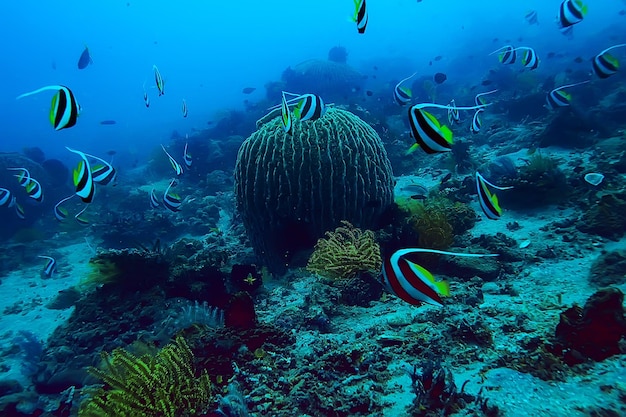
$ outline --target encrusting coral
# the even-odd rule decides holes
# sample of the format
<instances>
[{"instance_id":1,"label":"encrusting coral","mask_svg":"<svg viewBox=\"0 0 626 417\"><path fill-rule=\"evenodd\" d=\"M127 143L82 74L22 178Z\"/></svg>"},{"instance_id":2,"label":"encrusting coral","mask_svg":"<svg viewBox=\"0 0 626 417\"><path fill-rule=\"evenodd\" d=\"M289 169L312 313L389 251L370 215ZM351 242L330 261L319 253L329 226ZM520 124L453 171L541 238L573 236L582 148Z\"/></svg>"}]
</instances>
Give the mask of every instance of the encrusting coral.
<instances>
[{"instance_id":1,"label":"encrusting coral","mask_svg":"<svg viewBox=\"0 0 626 417\"><path fill-rule=\"evenodd\" d=\"M111 354L103 352L102 357L105 364L105 369L89 368L90 373L103 381L106 386L96 389L92 396L81 405L78 415L82 417L119 417L154 416L164 417L195 416L205 412L211 401L211 386L209 376L205 371L196 376L193 354L183 338L178 336L175 342L168 344L155 355L146 354L139 357L122 348L115 349Z\"/></svg>"},{"instance_id":2,"label":"encrusting coral","mask_svg":"<svg viewBox=\"0 0 626 417\"><path fill-rule=\"evenodd\" d=\"M320 238L315 246L315 249L307 264L307 270L334 279L351 279L363 272L379 272L382 264L382 260L380 252L380 246L375 241L373 232L369 230L362 231L346 221L342 221L343 226L337 227L334 232L326 232L326 238Z\"/></svg>"}]
</instances>

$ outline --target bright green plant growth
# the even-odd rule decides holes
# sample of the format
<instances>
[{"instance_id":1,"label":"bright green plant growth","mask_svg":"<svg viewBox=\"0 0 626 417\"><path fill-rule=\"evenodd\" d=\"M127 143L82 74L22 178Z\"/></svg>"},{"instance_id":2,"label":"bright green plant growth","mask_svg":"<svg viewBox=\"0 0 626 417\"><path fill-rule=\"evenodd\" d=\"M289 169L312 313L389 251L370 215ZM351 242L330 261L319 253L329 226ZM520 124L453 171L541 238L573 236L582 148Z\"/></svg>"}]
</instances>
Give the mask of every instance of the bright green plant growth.
<instances>
[{"instance_id":1,"label":"bright green plant growth","mask_svg":"<svg viewBox=\"0 0 626 417\"><path fill-rule=\"evenodd\" d=\"M89 390L92 396L80 405L79 417L177 417L194 416L205 412L211 401L211 387L208 374L204 371L196 378L193 354L182 337L177 337L175 342L168 344L155 355L146 354L138 357L123 348L117 348L110 354L106 352L101 353L104 364L102 369L91 367L87 371L104 382L104 387Z\"/></svg>"}]
</instances>

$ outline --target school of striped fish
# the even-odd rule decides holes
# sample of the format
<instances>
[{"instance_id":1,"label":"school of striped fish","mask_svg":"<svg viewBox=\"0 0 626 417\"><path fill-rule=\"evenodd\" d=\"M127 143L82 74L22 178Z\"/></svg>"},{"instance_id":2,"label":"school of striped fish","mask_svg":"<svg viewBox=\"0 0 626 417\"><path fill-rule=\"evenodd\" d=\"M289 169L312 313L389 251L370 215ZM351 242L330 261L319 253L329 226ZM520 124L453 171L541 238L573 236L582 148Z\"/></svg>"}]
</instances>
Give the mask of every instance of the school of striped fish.
<instances>
[{"instance_id":1,"label":"school of striped fish","mask_svg":"<svg viewBox=\"0 0 626 417\"><path fill-rule=\"evenodd\" d=\"M416 140L406 154L420 149L427 154L450 152L454 143L452 126L460 123L459 111L474 111L469 130L474 135L482 130L482 115L492 103L487 102L486 96L496 94L498 90L485 91L477 94L473 105L459 106L452 99L447 105L423 102L414 104L411 90L404 85L418 73L414 72L397 83L391 93L392 100L400 107L408 106L407 115L411 136ZM484 257L497 255L444 252L421 248L405 248L397 251L384 261L382 281L390 292L410 304L419 305L426 303L438 306L443 305L440 297L450 295L447 283L437 280L424 268L406 259L409 254L427 252L450 256ZM71 216L81 225L90 224L84 215L96 195L96 189L101 186L115 185L117 173L111 161L70 148L65 148L80 159L73 173L74 194L61 199L54 207L54 217L61 223L71 215L63 205L77 195L86 206ZM294 121L311 122L324 117L327 108L321 96L309 93L300 94L282 91L280 103L268 109L279 111L282 127L285 135L294 135ZM19 99L50 91L54 92L48 118L55 131L75 127L82 110L71 88L64 85L49 85L20 95ZM153 209L163 208L178 213L184 200L172 190L181 175L192 166L192 158L186 143L182 159L184 167L161 145L175 174L160 197L154 188L149 192L149 206ZM500 65L515 65L519 62L525 68L531 71L537 69L541 62L536 50L530 45L504 45L488 55L497 55ZM504 191L512 188L494 185L476 171L475 179L479 204L486 218L497 221L502 215L502 210L492 189ZM563 0L557 11L557 27L565 36L571 36L572 28L584 21L588 8L581 0ZM597 53L591 62L590 71L593 77L601 80L609 78L619 70L619 60L611 53L626 44L614 44ZM567 90L575 87L580 89L592 79L556 87L546 94L546 108L553 111L570 105L572 97ZM20 186L24 187L29 198L37 202L43 202L44 192L40 183L24 167L11 167ZM369 19L366 0L355 0L352 19L359 34L366 35ZM9 189L0 187L0 207L14 208L16 217L23 219L26 214L23 207ZM158 96L165 95L165 82L157 66L153 65L152 70ZM78 68L83 69L94 63L87 46L78 60ZM43 274L50 278L56 269L56 261L50 257L40 256L48 260ZM447 111L448 126L443 124L428 109L442 109ZM529 11L524 17L530 25L538 24L537 11ZM143 99L146 109L152 104L144 82ZM182 97L181 112L184 119L189 115L186 101ZM437 83L445 81L445 74L440 74ZM253 88L244 93L252 93Z\"/></svg>"}]
</instances>

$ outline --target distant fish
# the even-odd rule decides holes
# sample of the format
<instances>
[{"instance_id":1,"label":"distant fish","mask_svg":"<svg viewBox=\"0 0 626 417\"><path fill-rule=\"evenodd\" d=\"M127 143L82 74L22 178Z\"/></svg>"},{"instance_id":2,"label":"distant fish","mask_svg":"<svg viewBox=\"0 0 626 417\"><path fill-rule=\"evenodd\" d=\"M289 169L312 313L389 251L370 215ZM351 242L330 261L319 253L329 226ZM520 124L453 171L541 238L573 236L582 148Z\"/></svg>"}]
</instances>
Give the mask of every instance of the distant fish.
<instances>
[{"instance_id":1,"label":"distant fish","mask_svg":"<svg viewBox=\"0 0 626 417\"><path fill-rule=\"evenodd\" d=\"M440 55L436 56L434 59L433 57L433 61L440 61L443 57Z\"/></svg>"},{"instance_id":2,"label":"distant fish","mask_svg":"<svg viewBox=\"0 0 626 417\"><path fill-rule=\"evenodd\" d=\"M443 73L439 72L435 74L433 78L434 80L437 84L441 84L447 80L447 75Z\"/></svg>"},{"instance_id":3,"label":"distant fish","mask_svg":"<svg viewBox=\"0 0 626 417\"><path fill-rule=\"evenodd\" d=\"M185 164L189 169L192 165L192 158L190 154L188 152L188 143L186 143L184 148L183 159Z\"/></svg>"},{"instance_id":4,"label":"distant fish","mask_svg":"<svg viewBox=\"0 0 626 417\"><path fill-rule=\"evenodd\" d=\"M44 197L43 190L40 183L36 179L31 178L25 189L29 197L30 197L39 203L43 202Z\"/></svg>"},{"instance_id":5,"label":"distant fish","mask_svg":"<svg viewBox=\"0 0 626 417\"><path fill-rule=\"evenodd\" d=\"M557 19L560 28L566 28L578 23L582 21L587 13L587 6L580 0L566 0L561 3L558 14Z\"/></svg>"},{"instance_id":6,"label":"distant fish","mask_svg":"<svg viewBox=\"0 0 626 417\"><path fill-rule=\"evenodd\" d=\"M171 211L175 212L179 211L182 203L180 196L175 193L170 193L170 189L176 180L174 178L165 190L163 198L163 203L166 208Z\"/></svg>"},{"instance_id":7,"label":"distant fish","mask_svg":"<svg viewBox=\"0 0 626 417\"><path fill-rule=\"evenodd\" d=\"M433 275L423 267L405 258L408 255L415 253L431 253L454 256L471 257L484 257L499 256L496 254L482 254L458 253L419 248L406 248L395 251L390 257L385 259L383 263L382 274L383 284L389 292L406 302L412 305L419 306L425 303L441 307L443 306L442 296L449 296L449 284L445 281L436 281Z\"/></svg>"},{"instance_id":8,"label":"distant fish","mask_svg":"<svg viewBox=\"0 0 626 417\"><path fill-rule=\"evenodd\" d=\"M495 89L487 92L479 93L475 96L475 102L476 106L485 105L487 104L483 96L488 95L494 93L498 91L499 90Z\"/></svg>"},{"instance_id":9,"label":"distant fish","mask_svg":"<svg viewBox=\"0 0 626 417\"><path fill-rule=\"evenodd\" d=\"M368 16L366 4L366 0L354 0L355 10L354 14L352 18L353 22L355 22L357 26L357 30L359 34L364 34L367 26L368 20Z\"/></svg>"},{"instance_id":10,"label":"distant fish","mask_svg":"<svg viewBox=\"0 0 626 417\"><path fill-rule=\"evenodd\" d=\"M117 122L114 120L103 120L99 123L102 125L115 125Z\"/></svg>"},{"instance_id":11,"label":"distant fish","mask_svg":"<svg viewBox=\"0 0 626 417\"><path fill-rule=\"evenodd\" d=\"M246 87L242 89L242 93L245 94L249 94L253 93L256 89L255 87Z\"/></svg>"},{"instance_id":12,"label":"distant fish","mask_svg":"<svg viewBox=\"0 0 626 417\"><path fill-rule=\"evenodd\" d=\"M482 121L480 115L484 110L482 109L477 109L473 117L472 122L470 126L470 131L474 134L475 134L479 133L482 126Z\"/></svg>"},{"instance_id":13,"label":"distant fish","mask_svg":"<svg viewBox=\"0 0 626 417\"><path fill-rule=\"evenodd\" d=\"M610 47L604 50L595 56L592 62L593 73L601 79L605 79L617 73L619 66L619 61L613 56L608 52L611 50L616 48L625 47L626 44L618 44Z\"/></svg>"},{"instance_id":14,"label":"distant fish","mask_svg":"<svg viewBox=\"0 0 626 417\"><path fill-rule=\"evenodd\" d=\"M175 172L177 176L179 176L183 174L183 169L181 165L170 155L164 147L165 146L161 145L162 148L168 157L171 165Z\"/></svg>"},{"instance_id":15,"label":"distant fish","mask_svg":"<svg viewBox=\"0 0 626 417\"><path fill-rule=\"evenodd\" d=\"M42 273L45 277L50 278L51 278L56 270L57 264L56 260L52 257L39 255L38 257L40 258L47 259L48 261Z\"/></svg>"},{"instance_id":16,"label":"distant fish","mask_svg":"<svg viewBox=\"0 0 626 417\"><path fill-rule=\"evenodd\" d=\"M75 196L77 194L73 194L59 201L54 207L54 215L57 221L62 222L66 219L68 215L68 211L65 208L61 207L61 203L62 204Z\"/></svg>"},{"instance_id":17,"label":"distant fish","mask_svg":"<svg viewBox=\"0 0 626 417\"><path fill-rule=\"evenodd\" d=\"M85 48L81 54L77 63L78 69L83 69L87 67L88 65L93 64L93 61L89 51L89 49L86 45Z\"/></svg>"},{"instance_id":18,"label":"distant fish","mask_svg":"<svg viewBox=\"0 0 626 417\"><path fill-rule=\"evenodd\" d=\"M7 207L9 208L13 207L16 203L15 197L12 194L10 190L4 188L0 188L0 207Z\"/></svg>"},{"instance_id":19,"label":"distant fish","mask_svg":"<svg viewBox=\"0 0 626 417\"><path fill-rule=\"evenodd\" d=\"M291 136L293 132L293 124L290 111L285 97L285 93L283 90L282 94L281 113L281 119L283 127L284 132Z\"/></svg>"},{"instance_id":20,"label":"distant fish","mask_svg":"<svg viewBox=\"0 0 626 417\"><path fill-rule=\"evenodd\" d=\"M427 199L427 196L422 194L413 194L415 195L411 195L410 198L416 200L423 200Z\"/></svg>"},{"instance_id":21,"label":"distant fish","mask_svg":"<svg viewBox=\"0 0 626 417\"><path fill-rule=\"evenodd\" d=\"M401 80L396 84L394 88L393 95L394 100L398 105L402 106L410 103L412 98L412 93L411 89L401 86L402 83L410 79L416 75L416 71L413 74Z\"/></svg>"},{"instance_id":22,"label":"distant fish","mask_svg":"<svg viewBox=\"0 0 626 417\"><path fill-rule=\"evenodd\" d=\"M150 204L151 208L156 208L160 206L158 199L155 192L154 188L152 188L150 194Z\"/></svg>"},{"instance_id":23,"label":"distant fish","mask_svg":"<svg viewBox=\"0 0 626 417\"><path fill-rule=\"evenodd\" d=\"M182 99L182 106L181 108L183 117L186 118L188 115L188 110L187 105L185 99Z\"/></svg>"},{"instance_id":24,"label":"distant fish","mask_svg":"<svg viewBox=\"0 0 626 417\"><path fill-rule=\"evenodd\" d=\"M373 91L369 90L366 90L366 95L369 97L373 96Z\"/></svg>"},{"instance_id":25,"label":"distant fish","mask_svg":"<svg viewBox=\"0 0 626 417\"><path fill-rule=\"evenodd\" d=\"M496 220L500 218L502 214L502 210L499 205L498 200L496 195L491 193L488 187L488 185L499 190L506 190L514 188L512 187L500 187L488 182L477 170L476 175L477 190L480 206L484 213L489 219Z\"/></svg>"},{"instance_id":26,"label":"distant fish","mask_svg":"<svg viewBox=\"0 0 626 417\"><path fill-rule=\"evenodd\" d=\"M456 106L455 101L453 98L448 105L447 115L449 124L459 123L460 121L460 116L458 108Z\"/></svg>"},{"instance_id":27,"label":"distant fish","mask_svg":"<svg viewBox=\"0 0 626 417\"><path fill-rule=\"evenodd\" d=\"M19 185L23 187L26 187L30 181L31 176L28 170L28 169L22 167L14 168L10 167L6 169L12 171L20 171L18 175L17 173L15 176L18 180Z\"/></svg>"},{"instance_id":28,"label":"distant fish","mask_svg":"<svg viewBox=\"0 0 626 417\"><path fill-rule=\"evenodd\" d=\"M581 57L579 56L575 58L574 61L576 63L583 63L584 61L585 60Z\"/></svg>"},{"instance_id":29,"label":"distant fish","mask_svg":"<svg viewBox=\"0 0 626 417\"><path fill-rule=\"evenodd\" d=\"M78 167L73 170L73 183L76 188L76 193L84 203L91 203L95 194L95 184L89 162L87 156L82 152L66 147L71 152L75 153L81 157Z\"/></svg>"},{"instance_id":30,"label":"distant fish","mask_svg":"<svg viewBox=\"0 0 626 417\"><path fill-rule=\"evenodd\" d=\"M144 81L143 88L143 97L146 108L149 108L150 106L150 100L147 92L145 88L145 83Z\"/></svg>"},{"instance_id":31,"label":"distant fish","mask_svg":"<svg viewBox=\"0 0 626 417\"><path fill-rule=\"evenodd\" d=\"M555 110L556 108L569 106L571 101L571 95L564 91L563 89L580 85L585 84L589 82L589 80L582 82L571 84L561 86L554 89L547 94L546 99L546 107L550 110Z\"/></svg>"},{"instance_id":32,"label":"distant fish","mask_svg":"<svg viewBox=\"0 0 626 417\"><path fill-rule=\"evenodd\" d=\"M155 82L158 90L159 90L159 96L163 95L164 93L164 81L156 65L153 65L153 69L155 78Z\"/></svg>"},{"instance_id":33,"label":"distant fish","mask_svg":"<svg viewBox=\"0 0 626 417\"><path fill-rule=\"evenodd\" d=\"M507 65L514 64L516 61L516 49L511 45L506 45L488 54L491 55L499 52L498 58L500 63Z\"/></svg>"},{"instance_id":34,"label":"distant fish","mask_svg":"<svg viewBox=\"0 0 626 417\"><path fill-rule=\"evenodd\" d=\"M440 185L445 183L449 181L452 177L452 173L450 172L448 172L440 181Z\"/></svg>"},{"instance_id":35,"label":"distant fish","mask_svg":"<svg viewBox=\"0 0 626 417\"><path fill-rule=\"evenodd\" d=\"M547 54L547 58L550 59L554 58L556 55L556 53L554 52L550 52Z\"/></svg>"},{"instance_id":36,"label":"distant fish","mask_svg":"<svg viewBox=\"0 0 626 417\"><path fill-rule=\"evenodd\" d=\"M487 79L488 80L483 80L481 83L482 86L488 86L492 84L492 81Z\"/></svg>"},{"instance_id":37,"label":"distant fish","mask_svg":"<svg viewBox=\"0 0 626 417\"><path fill-rule=\"evenodd\" d=\"M55 130L59 130L71 127L75 125L79 114L81 110L80 106L77 102L73 93L69 88L61 85L51 85L40 88L34 91L22 94L16 98L19 99L45 91L50 90L56 90L57 92L53 97L52 103L49 116L51 122Z\"/></svg>"},{"instance_id":38,"label":"distant fish","mask_svg":"<svg viewBox=\"0 0 626 417\"><path fill-rule=\"evenodd\" d=\"M531 25L537 24L538 26L538 14L536 10L531 10L527 12L525 16L525 20Z\"/></svg>"}]
</instances>

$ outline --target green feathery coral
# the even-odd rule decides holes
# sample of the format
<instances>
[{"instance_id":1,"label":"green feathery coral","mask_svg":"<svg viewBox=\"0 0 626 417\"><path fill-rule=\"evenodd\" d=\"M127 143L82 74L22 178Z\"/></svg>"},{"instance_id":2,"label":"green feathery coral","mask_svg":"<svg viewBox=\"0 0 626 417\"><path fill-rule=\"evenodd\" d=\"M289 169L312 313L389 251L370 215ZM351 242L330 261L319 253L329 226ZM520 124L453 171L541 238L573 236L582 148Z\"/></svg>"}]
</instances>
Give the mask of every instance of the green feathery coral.
<instances>
[{"instance_id":1,"label":"green feathery coral","mask_svg":"<svg viewBox=\"0 0 626 417\"><path fill-rule=\"evenodd\" d=\"M377 274L380 270L382 263L379 245L375 241L373 232L369 230L363 231L344 220L342 225L333 232L326 232L326 238L319 239L307 264L307 270L334 279L346 279L353 278L362 272L373 272Z\"/></svg>"},{"instance_id":2,"label":"green feathery coral","mask_svg":"<svg viewBox=\"0 0 626 417\"><path fill-rule=\"evenodd\" d=\"M176 341L167 345L154 356L148 354L138 357L123 348L116 349L110 354L103 351L102 356L105 365L104 369L89 368L89 373L102 380L105 385L94 390L91 397L81 405L78 416L83 417L133 417L140 416L149 417L153 416L166 417L193 416L205 412L211 400L211 387L208 374L204 371L196 378L193 354L182 337L177 337Z\"/></svg>"}]
</instances>

